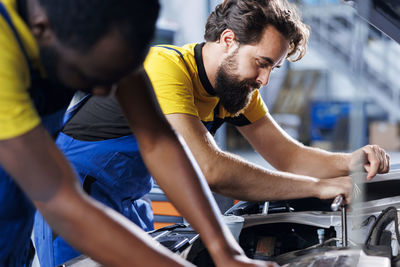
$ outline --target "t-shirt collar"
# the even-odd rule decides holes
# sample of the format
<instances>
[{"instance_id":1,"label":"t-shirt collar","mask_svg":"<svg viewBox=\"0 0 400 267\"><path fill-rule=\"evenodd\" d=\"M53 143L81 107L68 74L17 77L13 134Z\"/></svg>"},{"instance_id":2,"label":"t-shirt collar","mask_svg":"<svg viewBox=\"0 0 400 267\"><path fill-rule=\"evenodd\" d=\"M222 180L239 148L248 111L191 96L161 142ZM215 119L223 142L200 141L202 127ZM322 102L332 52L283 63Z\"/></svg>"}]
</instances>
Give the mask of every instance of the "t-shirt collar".
<instances>
[{"instance_id":1,"label":"t-shirt collar","mask_svg":"<svg viewBox=\"0 0 400 267\"><path fill-rule=\"evenodd\" d=\"M209 80L206 73L202 56L202 49L205 44L204 42L196 45L194 49L194 55L196 63L198 70L200 80L203 86L208 93L213 96L216 96L216 93Z\"/></svg>"}]
</instances>

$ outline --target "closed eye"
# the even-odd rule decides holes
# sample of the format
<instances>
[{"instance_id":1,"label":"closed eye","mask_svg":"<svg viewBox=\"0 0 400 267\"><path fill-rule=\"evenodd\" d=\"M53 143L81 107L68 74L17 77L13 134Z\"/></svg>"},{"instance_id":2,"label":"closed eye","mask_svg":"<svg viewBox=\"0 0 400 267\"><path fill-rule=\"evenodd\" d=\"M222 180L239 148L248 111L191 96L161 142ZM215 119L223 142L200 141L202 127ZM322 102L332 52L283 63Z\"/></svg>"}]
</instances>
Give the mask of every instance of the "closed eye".
<instances>
[{"instance_id":1,"label":"closed eye","mask_svg":"<svg viewBox=\"0 0 400 267\"><path fill-rule=\"evenodd\" d=\"M257 63L258 67L263 68L267 68L271 66L270 63L263 61L262 62L259 60L257 60Z\"/></svg>"}]
</instances>

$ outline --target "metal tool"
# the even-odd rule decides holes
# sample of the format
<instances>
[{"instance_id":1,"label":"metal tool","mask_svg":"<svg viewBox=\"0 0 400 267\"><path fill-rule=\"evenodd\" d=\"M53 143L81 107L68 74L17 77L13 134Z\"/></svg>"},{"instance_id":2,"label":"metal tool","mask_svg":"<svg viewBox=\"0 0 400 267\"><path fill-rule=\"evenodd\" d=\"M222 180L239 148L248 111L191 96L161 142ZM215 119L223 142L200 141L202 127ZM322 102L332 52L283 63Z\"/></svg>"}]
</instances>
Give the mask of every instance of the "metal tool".
<instances>
[{"instance_id":1,"label":"metal tool","mask_svg":"<svg viewBox=\"0 0 400 267\"><path fill-rule=\"evenodd\" d=\"M331 205L331 210L334 211L338 211L340 206L342 205L343 201L343 195L338 195L334 200Z\"/></svg>"},{"instance_id":2,"label":"metal tool","mask_svg":"<svg viewBox=\"0 0 400 267\"><path fill-rule=\"evenodd\" d=\"M263 206L262 214L268 214L269 207L269 203L270 202L266 201Z\"/></svg>"},{"instance_id":3,"label":"metal tool","mask_svg":"<svg viewBox=\"0 0 400 267\"><path fill-rule=\"evenodd\" d=\"M332 211L337 211L341 206L341 214L342 234L342 245L343 247L347 247L348 245L347 226L347 216L346 207L344 204L344 199L342 195L338 195L334 200L331 206Z\"/></svg>"}]
</instances>

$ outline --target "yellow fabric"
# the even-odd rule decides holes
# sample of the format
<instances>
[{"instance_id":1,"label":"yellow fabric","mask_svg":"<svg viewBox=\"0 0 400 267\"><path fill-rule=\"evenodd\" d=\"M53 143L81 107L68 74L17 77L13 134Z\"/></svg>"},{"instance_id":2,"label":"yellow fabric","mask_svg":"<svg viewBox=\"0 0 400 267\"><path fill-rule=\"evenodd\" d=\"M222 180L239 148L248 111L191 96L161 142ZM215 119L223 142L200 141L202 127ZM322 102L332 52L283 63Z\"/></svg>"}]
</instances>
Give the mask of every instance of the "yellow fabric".
<instances>
[{"instance_id":1,"label":"yellow fabric","mask_svg":"<svg viewBox=\"0 0 400 267\"><path fill-rule=\"evenodd\" d=\"M206 91L201 82L199 76L194 53L195 44L189 44L182 47L168 46L179 51L183 55L184 61L176 51L161 47L156 46L151 48L144 64L145 69L152 83L161 108L164 114L182 113L196 116L204 122L209 122L214 120L214 109L219 102L219 98L211 95ZM242 113L250 122L254 122L267 114L267 108L258 91L259 90L255 90L252 96L251 102ZM218 117L223 118L232 117L232 114L228 113L221 105Z\"/></svg>"},{"instance_id":2,"label":"yellow fabric","mask_svg":"<svg viewBox=\"0 0 400 267\"><path fill-rule=\"evenodd\" d=\"M0 15L0 140L3 140L19 136L31 130L40 123L40 118L37 113L27 90L30 86L30 77L28 65L13 32L4 18ZM16 11L16 0L0 0L5 6L22 40L33 65L37 67L38 61L38 48L34 39L28 28L24 22L19 16Z\"/></svg>"}]
</instances>

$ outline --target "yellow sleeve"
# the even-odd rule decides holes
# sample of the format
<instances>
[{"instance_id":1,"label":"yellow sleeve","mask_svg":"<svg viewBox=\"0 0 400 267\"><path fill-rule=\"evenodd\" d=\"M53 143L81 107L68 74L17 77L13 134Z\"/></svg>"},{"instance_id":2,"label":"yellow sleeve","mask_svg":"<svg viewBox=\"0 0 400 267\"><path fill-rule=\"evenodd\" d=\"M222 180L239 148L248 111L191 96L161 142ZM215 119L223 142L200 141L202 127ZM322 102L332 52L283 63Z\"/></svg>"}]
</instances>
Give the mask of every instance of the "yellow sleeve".
<instances>
[{"instance_id":1,"label":"yellow sleeve","mask_svg":"<svg viewBox=\"0 0 400 267\"><path fill-rule=\"evenodd\" d=\"M250 103L246 108L244 111L243 115L252 123L263 117L267 114L268 110L268 109L260 94L258 90L255 90L252 95L252 98Z\"/></svg>"},{"instance_id":2,"label":"yellow sleeve","mask_svg":"<svg viewBox=\"0 0 400 267\"><path fill-rule=\"evenodd\" d=\"M149 53L144 63L144 67L151 81L159 103L164 114L169 114L180 113L198 116L198 112L194 102L193 85L189 73L186 68L185 63L178 55L171 54L158 51L157 48L152 48ZM173 50L172 53L176 53Z\"/></svg>"},{"instance_id":3,"label":"yellow sleeve","mask_svg":"<svg viewBox=\"0 0 400 267\"><path fill-rule=\"evenodd\" d=\"M27 90L30 84L29 73L26 61L13 34L4 19L0 16L0 140L8 139L19 136L35 128L40 122L40 118L38 115Z\"/></svg>"}]
</instances>

